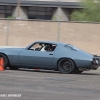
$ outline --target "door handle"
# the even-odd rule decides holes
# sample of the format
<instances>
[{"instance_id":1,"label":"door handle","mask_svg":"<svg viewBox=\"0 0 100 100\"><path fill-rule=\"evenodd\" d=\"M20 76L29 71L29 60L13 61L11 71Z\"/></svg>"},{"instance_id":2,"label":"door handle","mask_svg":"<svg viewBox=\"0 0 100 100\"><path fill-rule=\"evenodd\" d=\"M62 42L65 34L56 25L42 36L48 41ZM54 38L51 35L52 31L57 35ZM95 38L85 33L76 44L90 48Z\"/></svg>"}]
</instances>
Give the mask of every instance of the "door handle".
<instances>
[{"instance_id":1,"label":"door handle","mask_svg":"<svg viewBox=\"0 0 100 100\"><path fill-rule=\"evenodd\" d=\"M48 55L52 55L54 54L50 54Z\"/></svg>"}]
</instances>

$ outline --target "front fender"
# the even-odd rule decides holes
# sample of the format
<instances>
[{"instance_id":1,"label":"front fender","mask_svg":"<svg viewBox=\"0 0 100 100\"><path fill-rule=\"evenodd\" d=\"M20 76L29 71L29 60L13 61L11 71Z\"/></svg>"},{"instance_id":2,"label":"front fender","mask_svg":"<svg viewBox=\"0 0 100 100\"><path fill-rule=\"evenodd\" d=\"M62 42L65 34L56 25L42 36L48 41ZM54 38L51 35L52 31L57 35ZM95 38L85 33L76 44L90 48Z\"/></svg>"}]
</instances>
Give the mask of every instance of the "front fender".
<instances>
[{"instance_id":1,"label":"front fender","mask_svg":"<svg viewBox=\"0 0 100 100\"><path fill-rule=\"evenodd\" d=\"M10 65L15 66L16 65L20 65L19 60L19 54L21 50L17 49L13 49L9 48L11 49L6 48L4 49L0 49L0 53L4 54L8 57Z\"/></svg>"}]
</instances>

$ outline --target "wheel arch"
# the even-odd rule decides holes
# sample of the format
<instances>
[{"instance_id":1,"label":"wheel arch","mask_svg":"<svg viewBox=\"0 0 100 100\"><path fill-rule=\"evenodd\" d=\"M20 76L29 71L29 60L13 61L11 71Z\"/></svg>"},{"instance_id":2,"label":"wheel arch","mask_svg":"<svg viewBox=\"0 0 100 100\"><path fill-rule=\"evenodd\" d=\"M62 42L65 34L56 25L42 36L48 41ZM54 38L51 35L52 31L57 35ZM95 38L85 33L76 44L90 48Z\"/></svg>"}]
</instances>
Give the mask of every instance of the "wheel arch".
<instances>
[{"instance_id":1,"label":"wheel arch","mask_svg":"<svg viewBox=\"0 0 100 100\"><path fill-rule=\"evenodd\" d=\"M57 70L58 68L58 64L60 60L64 59L68 59L72 60L75 65L76 69L77 67L77 66L75 62L72 58L63 57L59 59L58 58L57 65Z\"/></svg>"},{"instance_id":2,"label":"wheel arch","mask_svg":"<svg viewBox=\"0 0 100 100\"><path fill-rule=\"evenodd\" d=\"M5 56L6 56L6 57L8 61L9 66L10 64L10 62L8 56L4 53L0 52L0 54L1 54Z\"/></svg>"}]
</instances>

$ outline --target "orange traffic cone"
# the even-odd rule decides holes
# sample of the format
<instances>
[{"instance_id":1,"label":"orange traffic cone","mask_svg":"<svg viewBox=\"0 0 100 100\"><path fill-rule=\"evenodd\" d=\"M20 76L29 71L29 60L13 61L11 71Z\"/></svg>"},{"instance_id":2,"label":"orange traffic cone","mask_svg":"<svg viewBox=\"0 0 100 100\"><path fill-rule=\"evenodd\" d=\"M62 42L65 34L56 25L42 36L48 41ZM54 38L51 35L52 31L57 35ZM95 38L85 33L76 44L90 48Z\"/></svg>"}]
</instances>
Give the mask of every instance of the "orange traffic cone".
<instances>
[{"instance_id":1,"label":"orange traffic cone","mask_svg":"<svg viewBox=\"0 0 100 100\"><path fill-rule=\"evenodd\" d=\"M4 58L0 58L0 71L4 71Z\"/></svg>"}]
</instances>

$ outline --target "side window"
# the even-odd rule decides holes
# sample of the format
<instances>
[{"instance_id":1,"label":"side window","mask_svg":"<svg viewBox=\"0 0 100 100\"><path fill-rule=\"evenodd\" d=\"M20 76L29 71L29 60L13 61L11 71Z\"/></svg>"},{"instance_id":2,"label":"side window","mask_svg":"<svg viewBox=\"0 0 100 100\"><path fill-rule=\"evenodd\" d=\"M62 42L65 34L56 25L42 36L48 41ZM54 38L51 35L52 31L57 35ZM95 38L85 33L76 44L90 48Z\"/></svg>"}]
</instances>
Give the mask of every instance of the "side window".
<instances>
[{"instance_id":1,"label":"side window","mask_svg":"<svg viewBox=\"0 0 100 100\"><path fill-rule=\"evenodd\" d=\"M55 50L56 46L55 44L45 44L44 49L46 52L51 52Z\"/></svg>"},{"instance_id":2,"label":"side window","mask_svg":"<svg viewBox=\"0 0 100 100\"><path fill-rule=\"evenodd\" d=\"M55 50L56 46L55 44L43 43L35 43L34 45L29 48L29 50L40 51L51 52Z\"/></svg>"}]
</instances>

